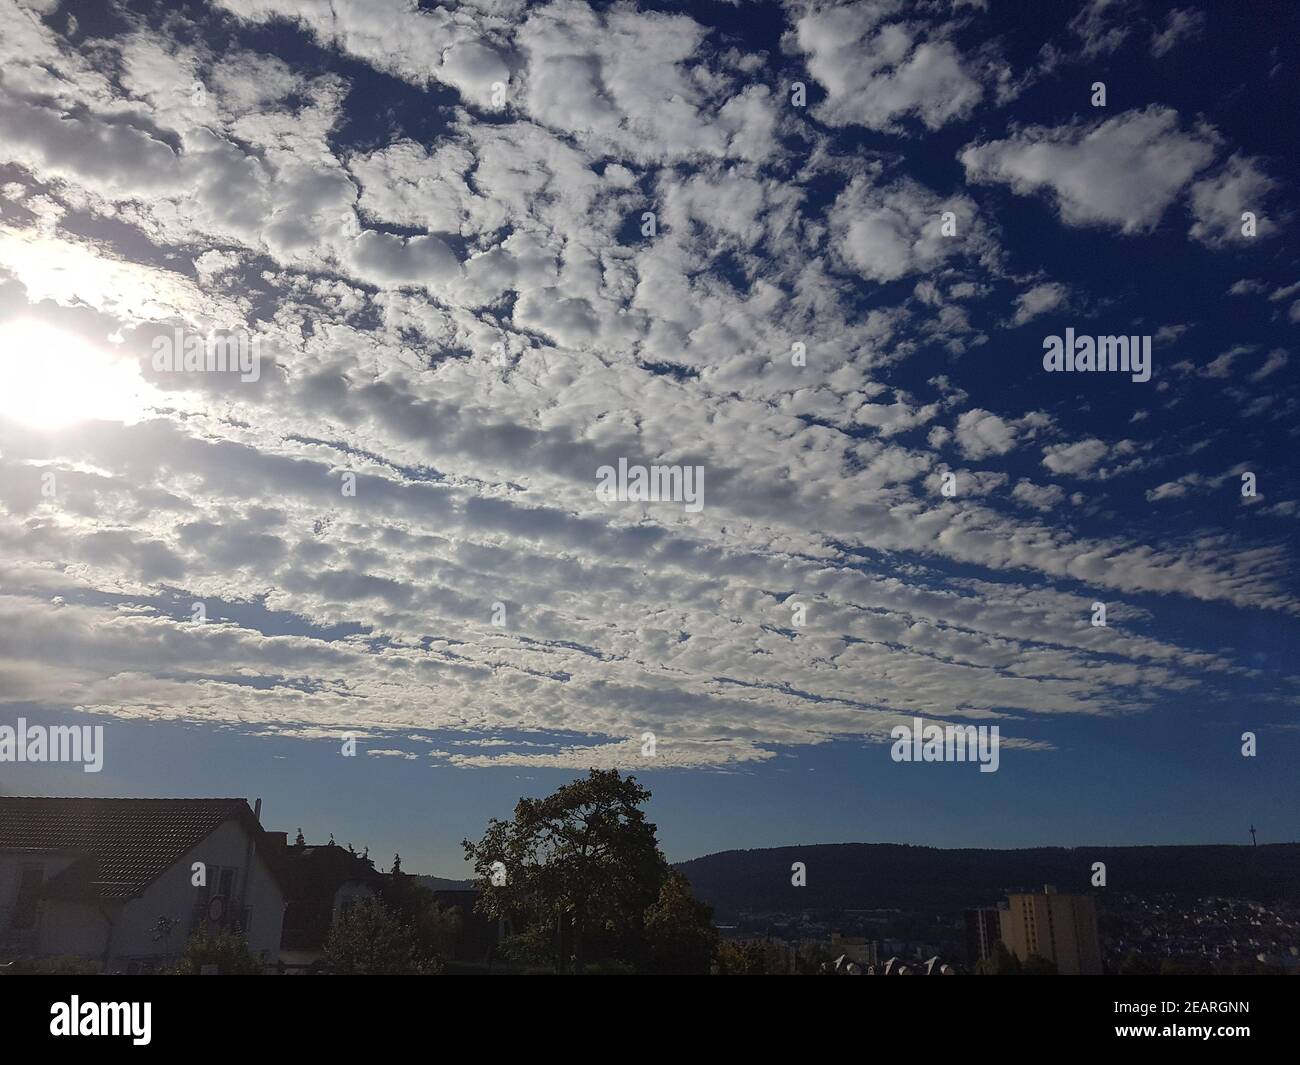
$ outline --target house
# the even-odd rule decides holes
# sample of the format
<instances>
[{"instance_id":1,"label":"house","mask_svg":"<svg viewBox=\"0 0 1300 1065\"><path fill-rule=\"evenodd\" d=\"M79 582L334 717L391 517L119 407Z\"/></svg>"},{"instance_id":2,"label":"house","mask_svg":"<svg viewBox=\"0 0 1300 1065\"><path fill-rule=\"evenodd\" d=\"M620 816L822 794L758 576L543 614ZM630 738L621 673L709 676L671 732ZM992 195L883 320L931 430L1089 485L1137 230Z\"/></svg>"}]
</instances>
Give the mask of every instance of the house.
<instances>
[{"instance_id":1,"label":"house","mask_svg":"<svg viewBox=\"0 0 1300 1065\"><path fill-rule=\"evenodd\" d=\"M878 964L878 946L876 940L857 937L846 937L837 932L832 932L830 940L830 950L846 958L848 962L856 963L865 972L866 968Z\"/></svg>"},{"instance_id":2,"label":"house","mask_svg":"<svg viewBox=\"0 0 1300 1065\"><path fill-rule=\"evenodd\" d=\"M0 797L0 958L73 956L96 961L105 972L135 972L175 962L191 933L200 928L240 930L252 951L270 961L278 957L286 897L272 844L259 824L260 799L255 813L242 798L153 799Z\"/></svg>"},{"instance_id":3,"label":"house","mask_svg":"<svg viewBox=\"0 0 1300 1065\"><path fill-rule=\"evenodd\" d=\"M358 902L380 896L383 879L370 860L332 842L325 845L307 845L300 834L294 845L288 845L286 833L273 833L273 843L279 852L286 888L286 907L279 959L289 969L308 967L323 958L326 941L333 925Z\"/></svg>"},{"instance_id":4,"label":"house","mask_svg":"<svg viewBox=\"0 0 1300 1065\"><path fill-rule=\"evenodd\" d=\"M329 932L351 908L366 899L382 899L390 906L401 906L397 900L415 891L443 910L458 910L459 916L456 935L445 960L483 964L492 958L502 934L501 923L476 912L477 890L428 888L421 881L436 880L396 872L378 872L370 858L331 842L325 845L306 844L300 833L295 843L289 846L286 833L270 833L273 844L280 852L286 890L286 908L280 958L283 972L307 972L323 966Z\"/></svg>"}]
</instances>

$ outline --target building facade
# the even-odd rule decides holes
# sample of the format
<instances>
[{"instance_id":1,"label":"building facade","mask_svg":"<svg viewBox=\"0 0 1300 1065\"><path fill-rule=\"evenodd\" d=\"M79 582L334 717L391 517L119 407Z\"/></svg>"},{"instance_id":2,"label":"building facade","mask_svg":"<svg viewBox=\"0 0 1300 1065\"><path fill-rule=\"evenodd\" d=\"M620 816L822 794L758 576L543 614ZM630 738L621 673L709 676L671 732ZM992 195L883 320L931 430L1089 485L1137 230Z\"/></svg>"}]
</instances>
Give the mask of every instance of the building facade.
<instances>
[{"instance_id":1,"label":"building facade","mask_svg":"<svg viewBox=\"0 0 1300 1065\"><path fill-rule=\"evenodd\" d=\"M1090 895L1059 894L1049 885L1040 893L1016 893L1008 895L1008 908L999 911L1000 936L1007 949L1022 962L1033 954L1054 962L1060 975L1101 974L1102 968L1095 901Z\"/></svg>"},{"instance_id":2,"label":"building facade","mask_svg":"<svg viewBox=\"0 0 1300 1065\"><path fill-rule=\"evenodd\" d=\"M964 911L967 963L973 969L978 963L992 958L994 945L1002 938L1000 910L995 908L982 908Z\"/></svg>"},{"instance_id":3,"label":"building facade","mask_svg":"<svg viewBox=\"0 0 1300 1065\"><path fill-rule=\"evenodd\" d=\"M95 963L103 972L130 972L170 966L180 957L191 934L199 930L238 930L253 952L269 963L278 958L286 899L274 853L245 799L117 799L0 797L0 958L76 957Z\"/></svg>"}]
</instances>

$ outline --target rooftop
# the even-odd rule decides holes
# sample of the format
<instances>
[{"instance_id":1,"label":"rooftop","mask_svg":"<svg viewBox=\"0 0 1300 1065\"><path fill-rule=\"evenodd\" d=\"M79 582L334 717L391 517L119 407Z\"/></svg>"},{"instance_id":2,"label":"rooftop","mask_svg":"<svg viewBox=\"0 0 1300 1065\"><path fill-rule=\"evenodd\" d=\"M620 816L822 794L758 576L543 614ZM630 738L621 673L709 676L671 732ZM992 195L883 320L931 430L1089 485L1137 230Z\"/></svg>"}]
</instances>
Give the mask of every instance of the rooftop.
<instances>
[{"instance_id":1,"label":"rooftop","mask_svg":"<svg viewBox=\"0 0 1300 1065\"><path fill-rule=\"evenodd\" d=\"M19 850L75 852L83 857L46 884L44 894L51 896L121 899L137 896L170 866L227 821L235 818L262 835L246 799L240 798L191 798L157 799L54 797L0 797L0 850Z\"/></svg>"}]
</instances>

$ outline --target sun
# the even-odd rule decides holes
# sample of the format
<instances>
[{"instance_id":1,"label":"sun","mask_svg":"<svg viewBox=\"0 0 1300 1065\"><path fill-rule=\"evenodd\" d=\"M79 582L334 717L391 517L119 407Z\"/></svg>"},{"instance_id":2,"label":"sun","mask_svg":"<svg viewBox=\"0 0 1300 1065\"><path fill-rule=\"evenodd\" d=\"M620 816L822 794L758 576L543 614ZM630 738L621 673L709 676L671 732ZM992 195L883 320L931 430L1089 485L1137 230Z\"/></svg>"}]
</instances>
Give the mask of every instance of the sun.
<instances>
[{"instance_id":1,"label":"sun","mask_svg":"<svg viewBox=\"0 0 1300 1065\"><path fill-rule=\"evenodd\" d=\"M97 420L133 422L147 410L153 389L141 378L135 363L115 357L107 348L100 348L78 336L34 319L20 319L0 324L0 419L11 420L36 429L59 429L82 421Z\"/></svg>"}]
</instances>

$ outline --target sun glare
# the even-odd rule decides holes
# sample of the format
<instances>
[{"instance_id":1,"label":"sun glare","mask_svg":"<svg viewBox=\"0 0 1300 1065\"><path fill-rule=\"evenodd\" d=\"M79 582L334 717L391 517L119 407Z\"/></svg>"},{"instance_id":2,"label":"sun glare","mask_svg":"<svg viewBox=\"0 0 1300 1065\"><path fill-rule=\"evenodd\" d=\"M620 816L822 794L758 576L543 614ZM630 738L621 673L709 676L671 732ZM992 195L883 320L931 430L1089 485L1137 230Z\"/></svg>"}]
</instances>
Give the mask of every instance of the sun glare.
<instances>
[{"instance_id":1,"label":"sun glare","mask_svg":"<svg viewBox=\"0 0 1300 1065\"><path fill-rule=\"evenodd\" d=\"M34 428L54 429L89 420L133 421L144 412L151 390L130 360L116 359L107 348L100 348L75 335L35 320L22 319L0 324L0 418L13 420Z\"/></svg>"}]
</instances>

